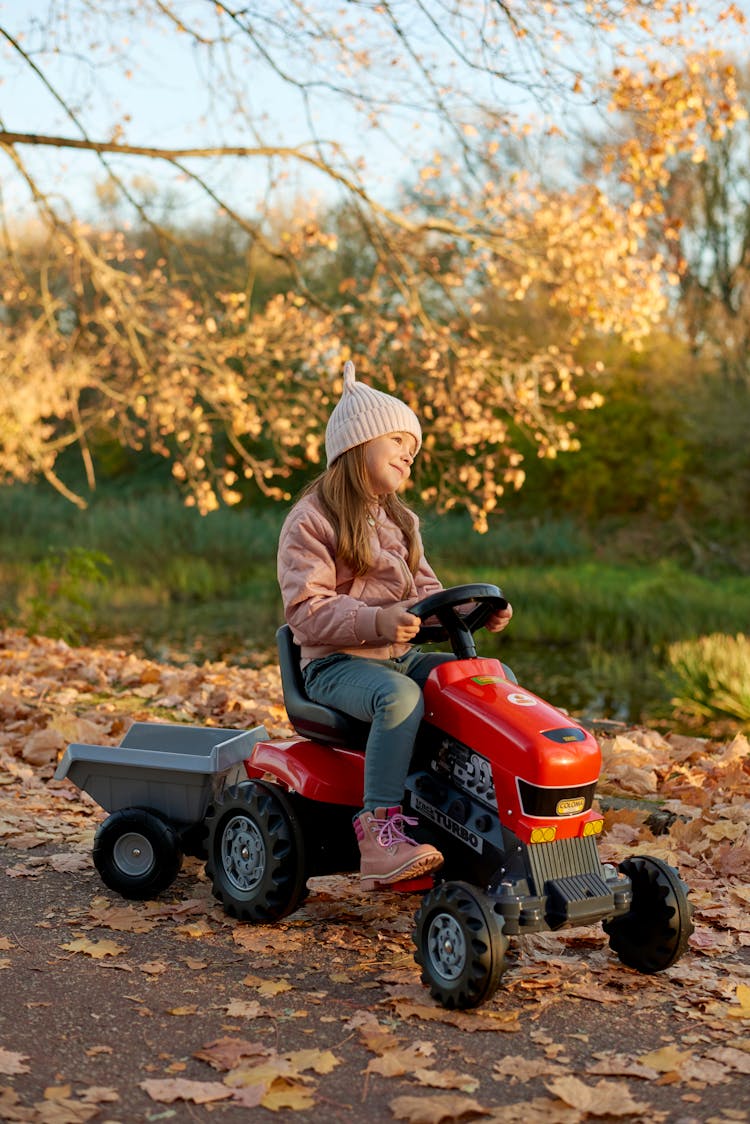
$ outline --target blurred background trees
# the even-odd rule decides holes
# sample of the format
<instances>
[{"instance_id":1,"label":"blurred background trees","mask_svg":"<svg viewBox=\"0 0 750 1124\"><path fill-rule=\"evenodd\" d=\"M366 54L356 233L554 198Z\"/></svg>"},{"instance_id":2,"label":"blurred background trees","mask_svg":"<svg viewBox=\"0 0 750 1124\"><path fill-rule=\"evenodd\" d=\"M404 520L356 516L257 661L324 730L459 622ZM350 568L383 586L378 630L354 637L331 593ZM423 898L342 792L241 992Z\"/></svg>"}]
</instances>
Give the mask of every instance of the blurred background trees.
<instances>
[{"instance_id":1,"label":"blurred background trees","mask_svg":"<svg viewBox=\"0 0 750 1124\"><path fill-rule=\"evenodd\" d=\"M294 0L236 10L219 2L30 3L0 30L8 89L44 92L46 103L15 96L0 121L4 169L0 326L0 480L44 478L81 505L101 477L161 459L197 509L286 498L320 465L323 432L345 358L354 357L362 378L406 398L424 419L426 439L413 499L443 511L464 505L480 531L499 508L558 509L591 518L637 512L731 525L747 508L750 472L741 437L747 413L747 77L708 32L711 27L735 46L744 18L735 6L704 5L696 15L679 5L640 2L464 3L302 4ZM207 113L184 128L161 126L159 93L143 98L159 69L160 51Z\"/></svg>"}]
</instances>

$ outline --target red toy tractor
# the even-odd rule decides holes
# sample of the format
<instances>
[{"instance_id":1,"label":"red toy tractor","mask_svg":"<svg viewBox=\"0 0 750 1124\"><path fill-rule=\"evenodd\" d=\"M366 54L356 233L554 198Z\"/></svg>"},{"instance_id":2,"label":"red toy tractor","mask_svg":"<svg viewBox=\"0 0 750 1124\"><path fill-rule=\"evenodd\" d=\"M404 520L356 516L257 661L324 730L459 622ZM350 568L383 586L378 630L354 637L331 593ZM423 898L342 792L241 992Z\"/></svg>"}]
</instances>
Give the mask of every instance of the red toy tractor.
<instances>
[{"instance_id":1,"label":"red toy tractor","mask_svg":"<svg viewBox=\"0 0 750 1124\"><path fill-rule=\"evenodd\" d=\"M509 936L602 922L614 952L624 964L646 974L669 968L685 951L693 928L686 888L676 871L660 859L641 855L623 860L618 867L600 862L597 845L603 819L592 806L602 762L595 737L571 718L517 684L499 659L477 657L472 635L505 600L496 585L472 584L440 591L410 609L424 621L415 643L450 641L456 659L433 669L425 686L425 713L407 782L404 809L418 819L417 837L435 843L446 860L416 913L414 938L422 979L435 999L448 1008L474 1008L495 993L504 969ZM278 635L285 705L298 737L283 741L257 740L244 764L248 780L221 789L207 812L207 868L215 894L228 913L244 921L268 923L291 914L303 901L309 876L358 870L359 856L351 821L362 805L366 725L307 699L290 630L284 625Z\"/></svg>"}]
</instances>

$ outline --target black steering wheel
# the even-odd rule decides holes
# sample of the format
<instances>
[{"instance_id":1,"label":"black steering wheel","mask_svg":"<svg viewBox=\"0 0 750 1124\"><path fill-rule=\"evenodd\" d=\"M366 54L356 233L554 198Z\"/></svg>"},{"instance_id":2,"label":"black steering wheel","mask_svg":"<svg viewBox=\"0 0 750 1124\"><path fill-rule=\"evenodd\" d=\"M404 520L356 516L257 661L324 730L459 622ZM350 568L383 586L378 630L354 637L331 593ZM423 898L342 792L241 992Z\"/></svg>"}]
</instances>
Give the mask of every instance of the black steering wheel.
<instances>
[{"instance_id":1,"label":"black steering wheel","mask_svg":"<svg viewBox=\"0 0 750 1124\"><path fill-rule=\"evenodd\" d=\"M492 614L507 607L508 603L497 586L490 584L476 583L447 588L430 595L410 606L408 611L423 621L431 617L436 617L440 624L424 624L412 640L414 644L450 641L454 653L458 659L472 658L477 655L472 634L483 627ZM466 613L458 613L457 608L471 604L475 606Z\"/></svg>"}]
</instances>

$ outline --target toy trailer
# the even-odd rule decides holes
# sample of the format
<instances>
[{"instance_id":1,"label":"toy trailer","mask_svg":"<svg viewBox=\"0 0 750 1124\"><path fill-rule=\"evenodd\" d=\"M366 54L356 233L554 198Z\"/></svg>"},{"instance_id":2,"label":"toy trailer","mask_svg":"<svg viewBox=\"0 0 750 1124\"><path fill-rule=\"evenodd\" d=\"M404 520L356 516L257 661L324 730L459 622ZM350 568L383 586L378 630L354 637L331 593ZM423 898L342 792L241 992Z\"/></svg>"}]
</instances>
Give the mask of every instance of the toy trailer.
<instances>
[{"instance_id":1,"label":"toy trailer","mask_svg":"<svg viewBox=\"0 0 750 1124\"><path fill-rule=\"evenodd\" d=\"M110 814L97 830L93 851L94 863L105 884L128 899L150 899L171 885L181 868L184 853L203 854L204 820L212 802L227 784L244 775L243 763L257 742L269 738L263 725L247 730L193 727L179 724L135 722L117 747L77 743L68 746L58 765L54 779L68 779Z\"/></svg>"}]
</instances>

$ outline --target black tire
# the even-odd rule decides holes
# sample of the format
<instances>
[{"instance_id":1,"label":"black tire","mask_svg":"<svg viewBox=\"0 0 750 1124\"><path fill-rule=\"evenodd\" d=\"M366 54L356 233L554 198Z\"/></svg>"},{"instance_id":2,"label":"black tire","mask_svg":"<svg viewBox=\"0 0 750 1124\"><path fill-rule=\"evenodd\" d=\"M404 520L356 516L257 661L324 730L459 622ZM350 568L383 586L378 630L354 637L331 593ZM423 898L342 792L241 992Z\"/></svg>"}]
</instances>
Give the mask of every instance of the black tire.
<instances>
[{"instance_id":1,"label":"black tire","mask_svg":"<svg viewBox=\"0 0 750 1124\"><path fill-rule=\"evenodd\" d=\"M692 921L692 907L687 898L688 890L675 869L662 860L649 856L634 856L619 863L619 869L631 879L633 897L631 907L627 914L603 923L603 927L609 938L610 947L623 964L645 974L652 974L664 970L677 962L687 949L690 936L694 928Z\"/></svg>"},{"instance_id":2,"label":"black tire","mask_svg":"<svg viewBox=\"0 0 750 1124\"><path fill-rule=\"evenodd\" d=\"M420 979L429 988L431 996L448 1009L476 1007L491 997L496 991L506 966L505 956L508 945L501 918L495 913L488 898L474 887L462 882L444 882L426 895L416 915L413 937L416 946L415 959L422 970Z\"/></svg>"},{"instance_id":3,"label":"black tire","mask_svg":"<svg viewBox=\"0 0 750 1124\"><path fill-rule=\"evenodd\" d=\"M272 922L290 914L301 904L306 892L306 870L302 831L290 800L275 786L253 781L230 787L215 803L208 821L208 852L206 871L212 883L212 891L229 915L248 922Z\"/></svg>"},{"instance_id":4,"label":"black tire","mask_svg":"<svg viewBox=\"0 0 750 1124\"><path fill-rule=\"evenodd\" d=\"M182 866L183 854L178 834L174 827L155 813L145 809L131 808L113 812L99 827L94 840L93 853L94 864L105 885L127 899L142 900L153 898L166 889L174 882Z\"/></svg>"}]
</instances>

